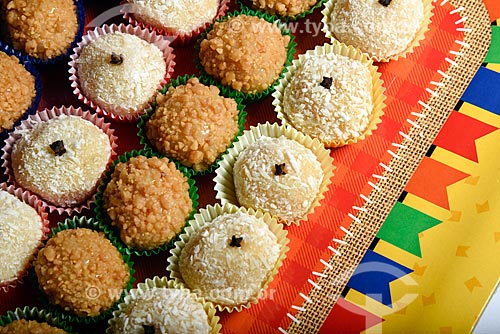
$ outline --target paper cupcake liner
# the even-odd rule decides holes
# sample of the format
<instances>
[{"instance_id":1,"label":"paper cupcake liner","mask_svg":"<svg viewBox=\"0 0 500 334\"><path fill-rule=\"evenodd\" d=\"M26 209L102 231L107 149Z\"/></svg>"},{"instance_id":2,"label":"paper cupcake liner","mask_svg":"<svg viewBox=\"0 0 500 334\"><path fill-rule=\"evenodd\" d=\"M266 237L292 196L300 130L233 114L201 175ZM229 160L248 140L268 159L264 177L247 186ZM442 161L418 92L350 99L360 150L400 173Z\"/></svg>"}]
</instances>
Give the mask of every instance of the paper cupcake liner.
<instances>
[{"instance_id":1,"label":"paper cupcake liner","mask_svg":"<svg viewBox=\"0 0 500 334\"><path fill-rule=\"evenodd\" d=\"M122 242L118 227L114 227L111 225L111 221L104 207L104 192L111 178L117 164L128 162L132 157L136 157L142 155L150 158L154 156L161 158L161 156L153 152L144 150L139 151L133 150L117 157L113 162L109 168L104 174L100 181L96 195L94 212L96 216L97 221L109 227L109 230L113 238L110 238L114 245L124 250L125 253L129 255L144 256L150 256L167 250L173 247L177 237L184 231L185 225L181 230L181 231L168 242L161 246L150 250L141 250L130 248ZM178 170L180 170L187 179L189 186L189 196L192 202L192 210L186 221L186 225L192 219L197 209L199 196L197 188L189 170L183 166L175 162Z\"/></svg>"},{"instance_id":2,"label":"paper cupcake liner","mask_svg":"<svg viewBox=\"0 0 500 334\"><path fill-rule=\"evenodd\" d=\"M111 308L93 317L80 317L63 309L62 307L50 304L47 296L43 293L39 287L37 277L34 268L29 269L29 280L32 286L37 290L38 298L44 308L56 317L66 322L81 324L93 324L108 319L117 308L118 304L122 303L127 293L132 287L135 280L133 276L135 272L133 268L134 262L131 261L130 255L126 253L124 249L117 246L115 246L122 256L129 269L130 277L126 287L124 288L119 300L113 304ZM85 228L104 233L114 246L115 244L112 234L108 228L104 225L91 218L83 217L75 217L72 219L67 219L63 222L59 222L57 226L53 228L47 239L50 239L58 233L65 230L80 228ZM77 280L74 284L78 284Z\"/></svg>"},{"instance_id":3,"label":"paper cupcake liner","mask_svg":"<svg viewBox=\"0 0 500 334\"><path fill-rule=\"evenodd\" d=\"M378 62L388 62L392 60L396 60L401 57L406 59L406 55L413 52L414 48L418 47L420 43L425 37L425 33L429 30L429 26L431 22L431 18L433 15L432 8L433 10L432 0L422 0L424 5L424 19L419 29L415 35L412 41L404 51L398 54L388 57L379 57L372 55L367 54L373 61ZM336 23L331 17L334 8L337 0L329 0L325 5L325 7L322 11L323 17L321 21L322 23L322 30L325 34L326 38L330 39L332 43L337 40L333 34L328 28L332 26Z\"/></svg>"},{"instance_id":4,"label":"paper cupcake liner","mask_svg":"<svg viewBox=\"0 0 500 334\"><path fill-rule=\"evenodd\" d=\"M111 25L105 25L98 27L84 35L82 39L73 50L69 64L70 68L69 70L71 86L78 99L93 109L98 113L114 120L125 121L136 121L141 113L142 114L154 97L154 94L150 100L138 109L138 111L132 114L124 114L120 107L106 108L101 107L98 103L85 96L81 88L77 70L76 63L84 47L89 44L100 36L117 32L125 33L134 35L157 47L162 51L166 64L166 73L163 79L158 85L158 89L162 88L164 84L168 82L174 71L175 64L173 50L170 46L170 41L166 37L158 35L154 32L129 25L120 24L120 25L113 24Z\"/></svg>"},{"instance_id":5,"label":"paper cupcake liner","mask_svg":"<svg viewBox=\"0 0 500 334\"><path fill-rule=\"evenodd\" d=\"M0 316L0 326L5 326L17 320L24 319L30 321L44 322L54 327L58 327L68 333L74 333L72 327L66 324L66 322L62 320L58 317L52 314L46 310L35 307L30 307L26 306L22 308L17 308L13 311L9 311L4 315Z\"/></svg>"},{"instance_id":6,"label":"paper cupcake liner","mask_svg":"<svg viewBox=\"0 0 500 334\"><path fill-rule=\"evenodd\" d=\"M41 99L42 91L42 82L41 77L38 71L33 64L22 59L19 52L15 51L7 45L3 44L0 40L0 52L3 52L10 56L15 56L30 74L34 77L35 89L35 96L34 96L31 104L28 108L18 119L13 125L13 129L14 128L19 125L21 121L25 119L30 115L34 114L37 110ZM0 133L0 141L4 141L8 136L8 132L12 130L5 130Z\"/></svg>"},{"instance_id":7,"label":"paper cupcake liner","mask_svg":"<svg viewBox=\"0 0 500 334\"><path fill-rule=\"evenodd\" d=\"M138 124L138 135L140 142L144 147L145 150L153 152L160 157L166 156L158 151L151 143L147 137L146 132L146 124L154 113L157 106L156 102L153 102L150 108L146 109L146 111L140 118ZM237 102L238 116L238 124L239 130L238 132L228 147L229 148L233 147L234 143L243 132L245 126L247 114L245 111L245 106L240 99L233 99ZM227 148L207 169L200 171L195 170L190 166L183 166L190 171L192 175L204 175L212 172L218 167L223 155L227 152ZM186 84L189 79L197 76L194 75L184 75L174 79L160 91L161 94L165 95L169 87L175 87ZM181 165L183 164L180 161L167 155L169 159Z\"/></svg>"},{"instance_id":8,"label":"paper cupcake liner","mask_svg":"<svg viewBox=\"0 0 500 334\"><path fill-rule=\"evenodd\" d=\"M32 64L39 65L52 65L60 62L67 58L70 53L77 44L77 41L80 40L83 34L85 25L85 10L83 0L74 0L76 11L78 25L77 32L73 41L63 54L49 59L43 59L31 56L22 51L15 50L8 42L4 47L4 48L19 58L24 62L28 62Z\"/></svg>"},{"instance_id":9,"label":"paper cupcake liner","mask_svg":"<svg viewBox=\"0 0 500 334\"><path fill-rule=\"evenodd\" d=\"M2 149L3 153L2 157L3 163L3 167L8 178L7 183L13 185L18 188L22 188L16 181L13 173L11 156L14 144L21 137L23 132L31 129L40 122L44 122L62 115L69 115L78 116L90 122L95 125L105 133L109 137L111 149L108 166L116 155L115 151L117 147L116 140L118 139L114 135L114 129L111 128L109 123L105 123L104 119L95 114L93 114L88 111L84 111L80 108L62 106L59 108L46 109L30 116L25 120L23 120L19 126L15 127L13 131L9 133L9 137L6 139L4 147ZM78 205L70 207L60 207L46 201L39 195L40 198L48 208L50 212L56 212L60 214L66 213L70 215L74 213L79 213L83 210L89 209L94 200L95 195L93 195L84 202ZM97 182L95 187L97 188Z\"/></svg>"},{"instance_id":10,"label":"paper cupcake liner","mask_svg":"<svg viewBox=\"0 0 500 334\"><path fill-rule=\"evenodd\" d=\"M197 28L190 32L180 33L171 31L165 28L158 27L136 19L132 13L130 13L132 6L126 1L121 2L122 7L121 12L123 14L123 18L133 25L138 26L144 29L148 29L155 32L159 35L163 35L171 37L172 41L172 46L177 46L182 47L187 46L195 42L200 33L204 31L216 20L220 18L226 14L229 8L230 0L221 0L215 17L210 21Z\"/></svg>"},{"instance_id":11,"label":"paper cupcake liner","mask_svg":"<svg viewBox=\"0 0 500 334\"><path fill-rule=\"evenodd\" d=\"M200 81L206 85L212 85L217 86L220 90L222 96L239 99L245 103L250 103L259 101L271 94L279 81L283 77L287 67L292 63L296 49L296 44L294 40L294 37L284 24L271 15L246 8L242 8L241 10L232 12L217 20L217 22L223 22L234 16L243 15L256 16L270 23L275 24L280 28L282 35L286 35L290 37L290 39L287 50L287 56L281 73L274 83L265 90L259 93L249 94L235 90L228 86L224 85L218 80L209 75L204 68L199 57L200 47L201 42L206 38L208 34L213 28L213 24L200 35L195 46L195 52L196 56L195 61L196 66L200 73Z\"/></svg>"},{"instance_id":12,"label":"paper cupcake liner","mask_svg":"<svg viewBox=\"0 0 500 334\"><path fill-rule=\"evenodd\" d=\"M25 203L31 206L36 210L42 221L42 235L38 245L34 250L28 263L27 267L20 271L15 279L8 281L0 282L0 291L7 293L10 288L15 288L18 284L22 284L28 273L28 271L31 266L33 261L47 236L50 232L48 214L46 211L46 204L37 197L38 196L33 195L27 191L23 191L23 189L17 188L11 185L10 186L3 182L0 186L0 190L3 190L15 196Z\"/></svg>"},{"instance_id":13,"label":"paper cupcake liner","mask_svg":"<svg viewBox=\"0 0 500 334\"><path fill-rule=\"evenodd\" d=\"M106 331L107 334L114 334L113 328L116 323L116 317L128 307L131 302L137 299L137 297L154 288L163 288L174 289L187 290L174 282L174 280L170 280L166 277L160 277L156 276L151 279L147 278L144 283L138 283L136 289L130 290L128 295L125 297L124 302L118 305L118 310L113 312L113 317L108 322L109 326ZM204 301L202 298L193 293L191 293L203 307L207 315L211 330L209 334L219 334L222 327L219 322L220 318L216 315L216 311L212 303Z\"/></svg>"},{"instance_id":14,"label":"paper cupcake liner","mask_svg":"<svg viewBox=\"0 0 500 334\"><path fill-rule=\"evenodd\" d=\"M233 306L219 304L215 302L212 302L218 311L226 311L230 313L234 311L240 312L241 310L250 308L252 304L257 304L260 298L262 298L264 291L273 280L286 257L286 254L289 249L288 245L289 241L287 237L288 232L284 230L283 225L278 223L270 214L251 208L238 207L229 203L227 203L222 206L218 204L214 206L208 205L205 209L201 209L190 222L190 226L186 228L184 232L175 244L175 248L171 250L171 256L167 259L168 263L167 269L169 273L169 277L174 280L175 284L181 287L189 288L184 281L179 270L179 260L182 250L185 246L193 234L194 234L204 226L211 223L217 217L223 214L241 211L262 219L270 229L273 234L275 235L280 246L280 255L274 266L263 283L261 289L257 295L250 298L247 303ZM202 299L207 300L205 297L200 295Z\"/></svg>"},{"instance_id":15,"label":"paper cupcake liner","mask_svg":"<svg viewBox=\"0 0 500 334\"><path fill-rule=\"evenodd\" d=\"M381 123L381 118L384 113L385 102L384 88L382 79L377 67L373 65L373 61L368 58L366 54L362 53L359 49L334 41L333 44L325 44L321 46L316 46L314 50L307 50L306 55L319 55L334 54L345 56L351 59L360 61L369 68L372 80L373 109L367 127L360 137L352 138L346 140L325 140L318 138L327 147L339 147L350 144L353 144L360 140L364 140L368 136L377 129L377 124ZM300 131L307 133L301 129L297 128L289 119L286 113L283 109L283 104L284 92L296 72L298 67L304 62L305 55L301 54L298 59L294 60L288 69L286 74L280 81L275 91L272 95L274 99L272 103L275 107L277 113L277 117L282 121L282 124L288 124ZM311 134L307 134L313 137Z\"/></svg>"},{"instance_id":16,"label":"paper cupcake liner","mask_svg":"<svg viewBox=\"0 0 500 334\"><path fill-rule=\"evenodd\" d=\"M235 205L239 205L235 190L233 176L233 166L239 155L242 152L250 145L263 136L277 138L284 136L289 139L296 141L312 151L316 156L321 165L324 175L318 194L305 215L298 220L290 221L274 216L281 223L288 225L295 224L299 225L301 221L307 221L309 215L313 213L320 204L321 200L324 199L324 194L327 190L333 176L335 167L330 153L319 140L312 138L296 130L287 124L281 126L276 123L271 124L269 122L250 127L250 129L245 131L239 139L223 158L214 178L216 194L216 199L219 199L223 205L227 203Z\"/></svg>"},{"instance_id":17,"label":"paper cupcake liner","mask_svg":"<svg viewBox=\"0 0 500 334\"><path fill-rule=\"evenodd\" d=\"M266 13L275 17L280 20L284 22L291 22L296 21L305 17L313 13L317 9L329 0L319 0L312 6L307 10L301 13L297 14L293 16L284 16L276 14L269 13L265 8L259 8L253 5L250 0L236 0L236 4L241 8L246 8Z\"/></svg>"}]
</instances>

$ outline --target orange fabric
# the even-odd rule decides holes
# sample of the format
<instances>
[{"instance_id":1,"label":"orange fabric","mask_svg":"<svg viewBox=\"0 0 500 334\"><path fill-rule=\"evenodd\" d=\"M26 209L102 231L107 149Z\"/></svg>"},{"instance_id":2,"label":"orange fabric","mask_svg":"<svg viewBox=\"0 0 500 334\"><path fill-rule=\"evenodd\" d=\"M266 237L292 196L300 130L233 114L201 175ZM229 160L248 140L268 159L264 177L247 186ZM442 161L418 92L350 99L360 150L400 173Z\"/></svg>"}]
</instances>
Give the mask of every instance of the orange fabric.
<instances>
[{"instance_id":1,"label":"orange fabric","mask_svg":"<svg viewBox=\"0 0 500 334\"><path fill-rule=\"evenodd\" d=\"M490 14L491 22L500 18L500 1L496 0L483 0L484 3Z\"/></svg>"},{"instance_id":2,"label":"orange fabric","mask_svg":"<svg viewBox=\"0 0 500 334\"><path fill-rule=\"evenodd\" d=\"M471 175L469 175L430 158L425 157L419 166L406 188L406 191L424 199L441 207L449 210L449 205L447 191L447 187Z\"/></svg>"}]
</instances>

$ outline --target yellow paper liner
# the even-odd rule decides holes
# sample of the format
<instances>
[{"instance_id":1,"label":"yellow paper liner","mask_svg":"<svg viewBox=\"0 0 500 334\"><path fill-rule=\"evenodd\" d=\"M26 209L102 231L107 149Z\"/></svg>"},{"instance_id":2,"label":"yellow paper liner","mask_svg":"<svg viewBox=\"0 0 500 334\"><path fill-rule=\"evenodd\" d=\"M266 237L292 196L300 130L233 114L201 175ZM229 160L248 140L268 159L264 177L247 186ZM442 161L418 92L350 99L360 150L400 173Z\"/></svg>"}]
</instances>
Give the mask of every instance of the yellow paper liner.
<instances>
[{"instance_id":1,"label":"yellow paper liner","mask_svg":"<svg viewBox=\"0 0 500 334\"><path fill-rule=\"evenodd\" d=\"M6 175L8 176L7 183L21 189L26 190L16 183L11 163L12 163L11 155L15 142L22 136L22 132L31 129L38 123L47 121L62 115L68 115L77 116L92 123L100 129L108 136L110 143L111 150L107 166L115 159L117 146L116 142L117 138L114 134L114 129L111 128L109 123L106 123L103 118L88 111L84 111L80 108L61 106L63 107L42 110L33 115L31 115L18 126L13 131L9 133L9 137L5 140L5 144L2 149L3 153L2 157ZM94 201L99 179L96 181L94 192L86 201L77 205L69 207L60 207L48 202L44 200L42 196L39 196L48 208L50 213L55 211L60 215L64 213L70 215L74 213L81 213L82 210L88 210Z\"/></svg>"},{"instance_id":2,"label":"yellow paper liner","mask_svg":"<svg viewBox=\"0 0 500 334\"><path fill-rule=\"evenodd\" d=\"M377 124L381 123L381 118L384 113L383 110L385 106L385 90L381 77L381 73L378 72L378 67L373 65L373 61L358 49L344 44L334 40L331 44L325 44L321 46L316 46L314 50L309 50L304 54L308 55L315 55L320 56L332 53L350 58L361 62L367 66L370 72L372 79L372 89L373 109L367 127L359 137L353 138L349 138L347 141L343 140L327 140L317 137L326 147L339 147L350 144L353 144L360 140L364 140L368 136L377 129ZM313 137L312 135L295 126L288 118L283 106L284 92L299 67L306 58L302 53L287 69L285 75L280 81L275 91L272 95L274 99L272 103L274 105L277 116L282 122L282 124L288 124L300 131Z\"/></svg>"},{"instance_id":3,"label":"yellow paper liner","mask_svg":"<svg viewBox=\"0 0 500 334\"><path fill-rule=\"evenodd\" d=\"M392 60L396 60L401 57L406 58L406 54L413 52L414 48L418 47L420 43L425 37L425 33L429 30L429 26L431 22L431 18L433 15L432 11L433 7L432 0L422 0L424 5L424 18L419 29L416 33L413 39L403 52L387 57L380 57L368 54L371 59L376 62L388 62ZM330 0L325 4L325 8L321 12L323 16L321 21L322 25L322 30L325 34L326 38L330 39L332 43L337 40L333 33L329 28L335 25L335 21L333 20L331 15L336 4L337 0ZM404 19L402 19L402 24L404 24ZM362 20L364 18L358 18Z\"/></svg>"},{"instance_id":4,"label":"yellow paper liner","mask_svg":"<svg viewBox=\"0 0 500 334\"><path fill-rule=\"evenodd\" d=\"M156 276L151 279L147 277L143 283L138 283L136 288L129 291L127 296L124 297L124 302L118 305L118 309L113 312L113 317L107 321L109 326L106 331L107 334L111 334L115 333L113 329L116 323L116 317L128 307L129 303L145 292L154 288L165 288L172 289L189 290L174 282L174 280L170 280L166 277L160 277ZM219 334L222 327L219 322L220 318L216 315L216 311L212 303L204 301L202 298L191 292L191 293L200 304L202 304L208 318L208 322L211 329L210 334Z\"/></svg>"},{"instance_id":5,"label":"yellow paper liner","mask_svg":"<svg viewBox=\"0 0 500 334\"><path fill-rule=\"evenodd\" d=\"M43 241L46 240L47 236L50 232L48 214L46 211L46 204L37 197L29 192L11 185L10 186L3 182L0 186L0 190L6 191L10 194L15 196L23 202L34 208L40 217L42 225L41 229L42 235L36 248L34 249L27 266L17 273L17 277L12 280L0 282L0 291L7 293L10 288L15 288L19 284L23 284L23 278L28 274L28 270L31 266L32 262L43 245Z\"/></svg>"},{"instance_id":6,"label":"yellow paper liner","mask_svg":"<svg viewBox=\"0 0 500 334\"><path fill-rule=\"evenodd\" d=\"M111 25L105 25L98 27L84 35L82 39L73 50L69 64L70 68L69 70L71 86L78 99L93 109L98 113L114 120L127 121L137 121L140 116L153 100L157 92L151 96L150 100L145 103L141 106L137 108L136 112L132 113L124 113L120 106L116 106L113 108L103 108L96 102L85 96L81 89L79 77L76 67L76 63L84 47L102 35L118 32L134 35L159 48L163 55L166 65L166 70L164 78L158 83L157 90L161 89L170 79L174 71L175 64L173 50L170 46L170 40L164 36L158 35L154 32L129 25L120 24L120 25L113 24Z\"/></svg>"},{"instance_id":7,"label":"yellow paper liner","mask_svg":"<svg viewBox=\"0 0 500 334\"><path fill-rule=\"evenodd\" d=\"M305 215L298 220L290 221L274 216L281 223L288 225L294 223L299 225L301 221L307 221L309 215L313 213L316 208L324 198L324 194L327 190L334 172L335 167L330 153L318 139L314 139L298 131L289 125L279 125L276 123L271 124L267 123L251 127L240 136L232 149L231 147L226 154L225 154L216 171L215 181L216 199L220 200L222 204L231 203L229 204L239 205L235 190L233 178L233 167L236 160L240 153L262 136L266 136L276 138L283 136L289 139L296 141L312 151L316 156L321 165L324 176L319 189L318 194Z\"/></svg>"},{"instance_id":8,"label":"yellow paper liner","mask_svg":"<svg viewBox=\"0 0 500 334\"><path fill-rule=\"evenodd\" d=\"M221 0L218 7L216 14L211 20L203 24L199 27L190 32L185 32L181 33L169 30L169 29L156 26L147 23L147 22L136 19L132 12L130 14L130 3L126 0L121 2L122 7L121 12L123 14L123 18L133 25L138 26L143 29L148 29L153 31L160 35L164 35L170 37L172 40L172 45L177 47L178 46L182 47L187 46L196 41L200 33L206 30L213 22L226 14L229 8L230 0Z\"/></svg>"},{"instance_id":9,"label":"yellow paper liner","mask_svg":"<svg viewBox=\"0 0 500 334\"><path fill-rule=\"evenodd\" d=\"M194 234L204 226L211 223L211 221L222 214L233 213L240 211L254 216L263 220L277 238L280 245L280 255L275 265L269 273L266 279L262 284L261 289L258 294L250 298L247 303L236 305L227 305L219 304L213 301L212 302L219 311L226 311L230 313L234 311L240 312L241 310L250 308L251 304L256 304L263 295L264 291L273 280L286 257L286 253L290 248L286 245L290 242L287 236L288 232L283 229L283 225L278 223L277 220L270 215L259 210L249 209L242 207L238 207L229 203L227 203L222 206L218 204L214 206L209 205L204 209L200 209L199 213L195 214L194 219L189 222L190 225L185 228L184 233L179 236L179 240L175 244L175 248L171 250L171 255L168 259L168 264L167 269L171 278L179 287L189 288L183 280L182 276L179 270L179 260L181 252L193 234ZM200 297L205 300L204 296Z\"/></svg>"}]
</instances>

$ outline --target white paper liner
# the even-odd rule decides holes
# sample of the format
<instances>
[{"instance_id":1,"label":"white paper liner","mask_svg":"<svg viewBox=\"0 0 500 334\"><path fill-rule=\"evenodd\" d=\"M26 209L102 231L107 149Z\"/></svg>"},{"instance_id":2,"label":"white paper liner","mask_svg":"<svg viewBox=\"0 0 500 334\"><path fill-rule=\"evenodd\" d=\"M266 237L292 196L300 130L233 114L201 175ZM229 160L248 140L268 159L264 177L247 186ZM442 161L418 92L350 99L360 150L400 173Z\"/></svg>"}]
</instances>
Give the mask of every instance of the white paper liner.
<instances>
[{"instance_id":1,"label":"white paper liner","mask_svg":"<svg viewBox=\"0 0 500 334\"><path fill-rule=\"evenodd\" d=\"M175 248L170 251L171 255L168 259L168 263L167 270L169 271L171 279L178 285L182 287L189 288L184 281L179 270L179 260L181 252L193 234L194 234L204 226L211 223L217 217L226 213L234 213L240 211L247 213L263 220L272 232L277 238L277 240L280 245L280 255L274 266L270 271L266 279L262 284L261 289L257 295L251 297L246 303L238 305L224 305L212 302L219 311L224 311L231 312L235 311L239 312L243 309L248 309L252 304L256 304L262 296L265 290L277 274L284 260L289 249L288 245L289 241L287 237L288 232L284 230L283 225L278 223L270 214L250 208L238 207L229 203L227 203L222 206L218 204L214 206L209 205L204 209L200 209L199 213L195 214L194 219L189 222L189 225L179 237L179 241L175 242ZM203 295L199 297L205 299Z\"/></svg>"},{"instance_id":2,"label":"white paper liner","mask_svg":"<svg viewBox=\"0 0 500 334\"><path fill-rule=\"evenodd\" d=\"M384 114L385 102L385 90L378 67L373 65L373 61L358 49L346 45L335 40L330 44L318 45L313 50L309 50L304 54L320 56L332 53L345 56L351 59L360 61L366 65L370 72L372 80L373 109L369 119L367 127L359 137L351 138L347 140L326 140L318 138L327 147L339 147L350 144L353 144L360 140L363 140L377 129L377 125L381 122L381 118ZM297 60L296 58L287 69L285 75L280 81L272 95L274 99L272 103L275 107L278 119L282 120L282 124L288 124L293 127L292 122L289 122L287 114L283 109L284 91L292 79L298 68L303 62L306 57L302 53Z\"/></svg>"},{"instance_id":3,"label":"white paper liner","mask_svg":"<svg viewBox=\"0 0 500 334\"><path fill-rule=\"evenodd\" d=\"M419 30L418 30L413 39L406 49L401 53L388 57L378 57L374 55L368 55L374 62L388 62L392 60L396 60L401 57L406 58L407 54L413 52L414 48L418 47L420 43L425 37L425 33L429 30L429 26L431 22L431 18L433 15L432 11L433 7L432 0L422 0L424 4L424 18ZM329 28L336 23L331 19L331 15L335 6L336 0L330 0L325 4L325 8L321 12L323 16L321 21L322 25L322 30L325 34L326 38L332 42L337 40ZM404 19L402 19L402 24L404 24ZM362 20L364 18L358 18Z\"/></svg>"},{"instance_id":4,"label":"white paper liner","mask_svg":"<svg viewBox=\"0 0 500 334\"><path fill-rule=\"evenodd\" d=\"M12 163L11 156L14 144L21 137L20 133L28 129L32 129L37 123L44 122L62 115L69 115L78 116L90 122L95 125L105 133L109 138L111 150L106 170L110 163L115 159L117 146L116 142L117 138L114 134L114 129L111 128L110 124L105 122L104 118L88 111L84 111L80 108L61 106L63 107L42 110L33 115L31 115L12 131L9 134L2 149L3 166L8 177L7 183L21 189L23 188L16 183L11 164ZM57 212L59 215L65 213L69 215L76 213L81 213L82 210L89 209L95 198L95 194L98 184L96 179L94 194L83 203L70 207L60 207L46 201L42 197L41 199L49 209L49 212Z\"/></svg>"},{"instance_id":5,"label":"white paper liner","mask_svg":"<svg viewBox=\"0 0 500 334\"><path fill-rule=\"evenodd\" d=\"M48 216L46 203L41 200L37 196L30 193L30 192L5 183L0 184L0 189L5 191L15 196L25 203L31 206L36 210L42 221L42 235L40 240L30 259L27 267L20 271L15 279L4 282L0 282L0 291L8 292L10 288L15 288L19 284L23 283L23 279L27 274L29 269L39 250L43 245L43 241L46 240L47 236L50 232Z\"/></svg>"},{"instance_id":6,"label":"white paper liner","mask_svg":"<svg viewBox=\"0 0 500 334\"><path fill-rule=\"evenodd\" d=\"M290 221L277 217L279 221L287 225L294 223L299 225L301 221L307 221L309 215L313 213L316 208L324 198L324 193L328 190L335 167L330 153L319 140L312 138L298 131L289 125L282 125L266 123L253 126L244 132L224 156L216 171L215 181L216 199L220 200L222 204L229 203L235 205L239 205L235 191L233 177L233 167L236 160L240 153L259 138L265 136L276 138L283 136L289 139L296 141L312 151L316 156L321 165L324 175L319 190L318 194L305 215L298 220Z\"/></svg>"},{"instance_id":7,"label":"white paper liner","mask_svg":"<svg viewBox=\"0 0 500 334\"><path fill-rule=\"evenodd\" d=\"M115 120L126 121L136 121L148 106L156 94L152 96L150 100L146 103L134 113L128 114L124 114L122 110L117 106L116 108L104 108L84 95L81 89L78 75L76 67L76 62L80 55L84 47L100 36L103 35L118 32L134 35L157 47L162 51L166 64L166 72L162 81L158 83L158 89L161 89L170 79L174 71L175 64L173 50L170 46L170 40L164 36L158 35L154 32L129 25L120 24L120 25L113 24L111 25L105 25L98 27L84 35L81 40L73 50L69 64L70 68L69 70L71 86L75 95L82 101L93 109L98 113Z\"/></svg>"},{"instance_id":8,"label":"white paper liner","mask_svg":"<svg viewBox=\"0 0 500 334\"><path fill-rule=\"evenodd\" d=\"M129 303L135 300L139 296L148 290L152 290L154 288L164 288L173 289L188 290L173 281L175 280L170 280L166 277L160 277L156 276L151 279L147 278L143 283L138 283L136 288L129 291L127 296L124 297L124 302L118 305L118 310L113 312L113 318L109 319L108 322L109 326L106 331L107 334L114 334L113 328L116 322L116 317L127 307ZM204 301L202 298L193 293L192 293L197 301L202 305L207 315L209 324L211 328L210 334L218 334L222 327L219 322L220 318L216 315L216 311L212 303Z\"/></svg>"}]
</instances>

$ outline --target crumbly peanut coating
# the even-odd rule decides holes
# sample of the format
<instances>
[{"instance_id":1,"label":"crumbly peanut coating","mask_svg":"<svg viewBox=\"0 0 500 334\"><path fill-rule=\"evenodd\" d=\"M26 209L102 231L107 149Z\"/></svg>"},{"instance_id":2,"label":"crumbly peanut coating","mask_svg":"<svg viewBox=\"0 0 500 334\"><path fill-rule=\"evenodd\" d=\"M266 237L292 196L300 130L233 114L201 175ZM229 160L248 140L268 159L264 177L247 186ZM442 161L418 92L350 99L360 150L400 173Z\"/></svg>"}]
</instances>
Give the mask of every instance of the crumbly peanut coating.
<instances>
[{"instance_id":1,"label":"crumbly peanut coating","mask_svg":"<svg viewBox=\"0 0 500 334\"><path fill-rule=\"evenodd\" d=\"M271 14L276 14L282 16L288 16L293 17L306 11L316 4L318 0L251 0L252 5L256 8L263 10Z\"/></svg>"},{"instance_id":2,"label":"crumbly peanut coating","mask_svg":"<svg viewBox=\"0 0 500 334\"><path fill-rule=\"evenodd\" d=\"M103 195L105 208L114 225L120 229L120 237L128 247L140 249L151 249L156 248L168 242L180 232L192 210L192 202L189 196L189 185L186 178L168 158L160 159L156 157L150 158L143 156L132 157L128 162L117 164Z\"/></svg>"},{"instance_id":3,"label":"crumbly peanut coating","mask_svg":"<svg viewBox=\"0 0 500 334\"><path fill-rule=\"evenodd\" d=\"M258 17L245 15L230 17L227 21L215 23L212 30L208 33L207 38L201 42L199 55L201 63L208 74L219 80L224 84L244 93L256 93L264 91L276 81L283 70L287 55L287 48L290 40L290 36L282 35L278 27Z\"/></svg>"},{"instance_id":4,"label":"crumbly peanut coating","mask_svg":"<svg viewBox=\"0 0 500 334\"><path fill-rule=\"evenodd\" d=\"M14 56L8 56L5 52L0 52L0 131L11 130L14 124L30 106L36 94L34 77L21 65L18 59Z\"/></svg>"},{"instance_id":5,"label":"crumbly peanut coating","mask_svg":"<svg viewBox=\"0 0 500 334\"><path fill-rule=\"evenodd\" d=\"M175 87L170 87L166 95L158 97L158 107L147 123L147 137L160 152L179 161L183 164L199 171L206 170L227 148L239 131L237 103L232 99L220 96L218 87L212 86L208 87L200 83L197 78L191 78L186 85Z\"/></svg>"},{"instance_id":6,"label":"crumbly peanut coating","mask_svg":"<svg viewBox=\"0 0 500 334\"><path fill-rule=\"evenodd\" d=\"M118 301L123 290L129 281L130 275L128 266L119 252L103 234L84 228L63 230L49 240L44 248L40 251L34 264L39 286L51 303L60 306L65 310L82 317L91 316L96 316L112 307L114 303Z\"/></svg>"},{"instance_id":7,"label":"crumbly peanut coating","mask_svg":"<svg viewBox=\"0 0 500 334\"><path fill-rule=\"evenodd\" d=\"M6 19L11 40L15 49L23 51L31 56L42 59L50 59L63 54L69 48L77 33L78 27L76 12L76 8L73 0L40 0L36 1L18 0L6 1L4 8L6 12Z\"/></svg>"},{"instance_id":8,"label":"crumbly peanut coating","mask_svg":"<svg viewBox=\"0 0 500 334\"><path fill-rule=\"evenodd\" d=\"M0 334L41 334L39 333L48 334L65 334L66 332L62 329L55 327L51 326L45 322L41 323L33 320L19 319L21 320L15 320L5 326L0 326Z\"/></svg>"}]
</instances>

